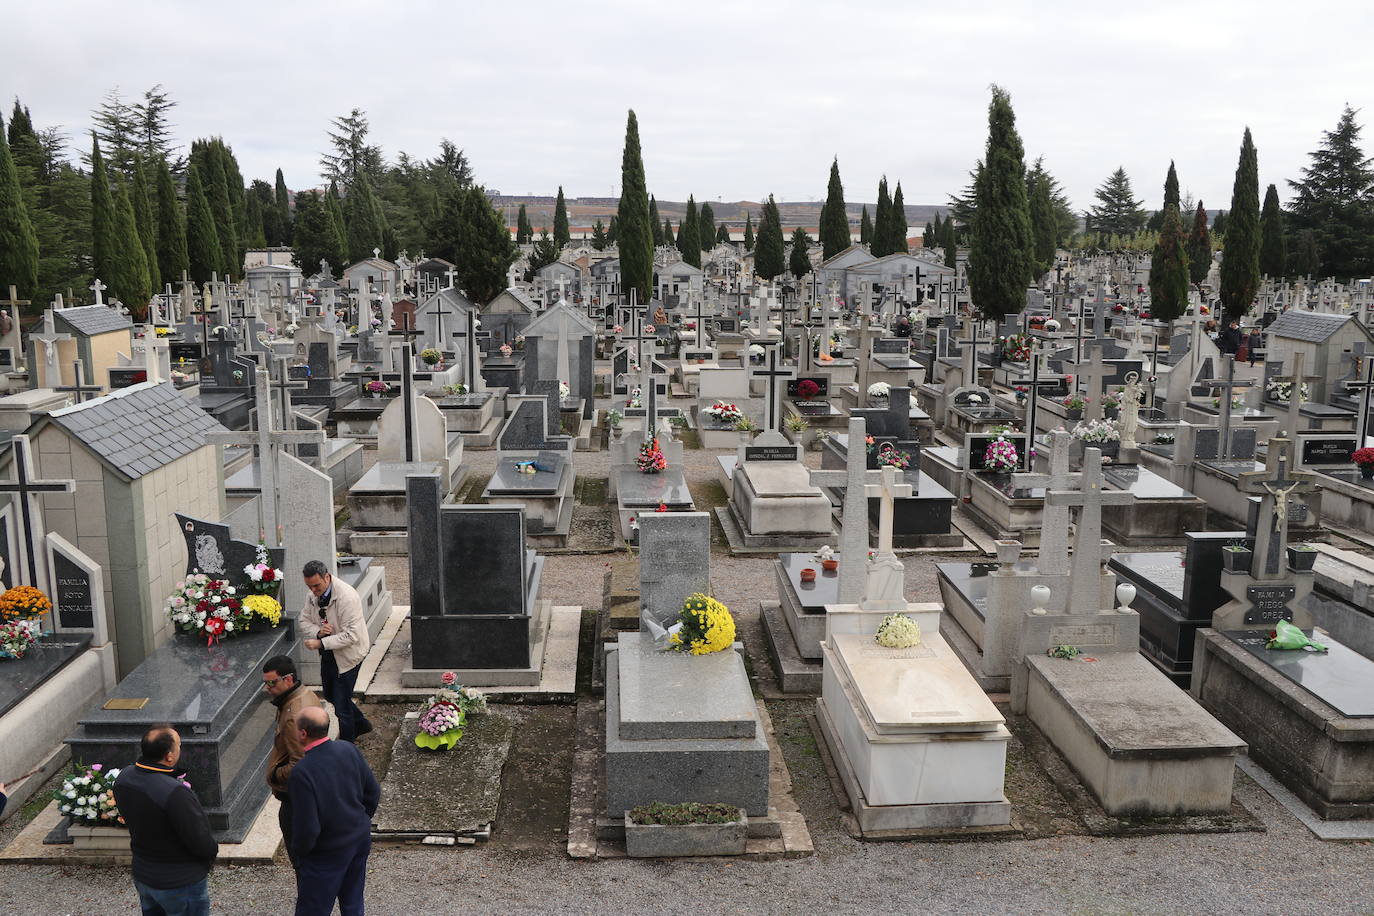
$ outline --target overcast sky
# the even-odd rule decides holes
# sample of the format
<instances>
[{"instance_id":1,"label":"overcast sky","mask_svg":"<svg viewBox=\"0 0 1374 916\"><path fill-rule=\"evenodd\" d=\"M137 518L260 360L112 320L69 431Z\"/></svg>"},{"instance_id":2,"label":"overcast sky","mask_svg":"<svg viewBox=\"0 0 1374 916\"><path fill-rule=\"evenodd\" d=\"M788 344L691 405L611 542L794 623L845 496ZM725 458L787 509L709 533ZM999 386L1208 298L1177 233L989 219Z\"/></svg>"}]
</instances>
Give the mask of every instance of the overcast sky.
<instances>
[{"instance_id":1,"label":"overcast sky","mask_svg":"<svg viewBox=\"0 0 1374 916\"><path fill-rule=\"evenodd\" d=\"M18 95L40 127L61 125L72 135L89 130L90 113L114 86L130 101L160 82L180 105L172 115L180 141L218 133L232 145L248 181L282 169L291 188L313 186L330 118L362 107L385 154L430 157L444 136L464 148L481 182L502 192L607 196L617 192L626 109L638 114L649 188L662 199L822 199L831 157L838 156L848 201L873 201L880 173L902 182L906 203L940 203L963 185L985 142L989 83L1010 91L1029 162L1040 154L1081 210L1108 172L1124 165L1146 207L1157 207L1168 162L1176 159L1182 188L1210 206L1228 208L1242 130L1250 125L1258 148L1261 187L1276 182L1281 195L1346 102L1359 109L1374 95L1374 11L1355 2L1149 2L1130 6L1099 2L705 2L374 2L295 0L225 4L0 0L9 35L0 40L0 99Z\"/></svg>"}]
</instances>

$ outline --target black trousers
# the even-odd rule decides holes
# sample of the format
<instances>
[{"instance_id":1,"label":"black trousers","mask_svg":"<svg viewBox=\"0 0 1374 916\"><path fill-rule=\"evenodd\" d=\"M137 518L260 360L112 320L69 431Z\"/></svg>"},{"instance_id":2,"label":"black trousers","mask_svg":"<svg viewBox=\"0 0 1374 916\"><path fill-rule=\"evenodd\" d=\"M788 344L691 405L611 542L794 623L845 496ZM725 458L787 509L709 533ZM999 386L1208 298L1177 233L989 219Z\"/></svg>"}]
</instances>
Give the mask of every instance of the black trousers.
<instances>
[{"instance_id":1,"label":"black trousers","mask_svg":"<svg viewBox=\"0 0 1374 916\"><path fill-rule=\"evenodd\" d=\"M322 691L326 699L333 705L338 722L338 740L354 742L359 728L367 720L354 702L353 694L361 665L357 665L345 672L339 672L334 654L331 650L321 650L321 671Z\"/></svg>"}]
</instances>

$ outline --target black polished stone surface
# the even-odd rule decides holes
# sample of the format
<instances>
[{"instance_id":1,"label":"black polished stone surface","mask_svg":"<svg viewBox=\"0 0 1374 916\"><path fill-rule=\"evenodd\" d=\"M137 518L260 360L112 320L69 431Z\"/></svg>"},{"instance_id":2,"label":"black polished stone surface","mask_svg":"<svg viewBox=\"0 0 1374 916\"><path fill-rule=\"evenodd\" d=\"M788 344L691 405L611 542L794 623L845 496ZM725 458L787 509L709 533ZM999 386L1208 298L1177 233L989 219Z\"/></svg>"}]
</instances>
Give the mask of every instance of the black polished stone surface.
<instances>
[{"instance_id":1,"label":"black polished stone surface","mask_svg":"<svg viewBox=\"0 0 1374 916\"><path fill-rule=\"evenodd\" d=\"M945 578L973 609L979 618L986 619L987 605L987 576L1000 567L997 562L980 562L974 563L952 562L936 564L937 572ZM1034 560L1018 560L1015 566L1016 570L1030 572L1037 568Z\"/></svg>"},{"instance_id":2,"label":"black polished stone surface","mask_svg":"<svg viewBox=\"0 0 1374 916\"><path fill-rule=\"evenodd\" d=\"M529 618L523 614L459 616L412 616L411 621L411 656L413 668L421 669L488 668L530 668L530 649Z\"/></svg>"},{"instance_id":3,"label":"black polished stone surface","mask_svg":"<svg viewBox=\"0 0 1374 916\"><path fill-rule=\"evenodd\" d=\"M796 601L806 614L825 614L824 605L838 603L839 571L824 571L820 560L810 553L779 554L778 561ZM814 569L816 573L814 581L807 583L801 582L800 571L804 568ZM843 560L839 553L834 553L834 558Z\"/></svg>"},{"instance_id":4,"label":"black polished stone surface","mask_svg":"<svg viewBox=\"0 0 1374 916\"><path fill-rule=\"evenodd\" d=\"M41 637L22 659L0 659L0 716L7 712L84 650L89 642L89 637L66 633Z\"/></svg>"},{"instance_id":5,"label":"black polished stone surface","mask_svg":"<svg viewBox=\"0 0 1374 916\"><path fill-rule=\"evenodd\" d=\"M499 460L485 492L490 495L552 495L558 492L568 472L568 466L564 456L556 453L541 452L534 458L503 457ZM534 474L519 471L520 465L526 465L533 460Z\"/></svg>"},{"instance_id":6,"label":"black polished stone surface","mask_svg":"<svg viewBox=\"0 0 1374 916\"><path fill-rule=\"evenodd\" d=\"M1374 661L1359 654L1324 632L1316 634L1310 629L1303 632L1328 648L1327 652L1269 649L1265 648L1269 633L1265 630L1225 631L1226 636L1281 674L1345 716L1374 718Z\"/></svg>"},{"instance_id":7,"label":"black polished stone surface","mask_svg":"<svg viewBox=\"0 0 1374 916\"><path fill-rule=\"evenodd\" d=\"M690 510L694 504L681 469L671 466L660 473L645 474L635 469L626 469L620 475L617 482L619 503L626 508L655 508L662 503L672 509Z\"/></svg>"}]
</instances>

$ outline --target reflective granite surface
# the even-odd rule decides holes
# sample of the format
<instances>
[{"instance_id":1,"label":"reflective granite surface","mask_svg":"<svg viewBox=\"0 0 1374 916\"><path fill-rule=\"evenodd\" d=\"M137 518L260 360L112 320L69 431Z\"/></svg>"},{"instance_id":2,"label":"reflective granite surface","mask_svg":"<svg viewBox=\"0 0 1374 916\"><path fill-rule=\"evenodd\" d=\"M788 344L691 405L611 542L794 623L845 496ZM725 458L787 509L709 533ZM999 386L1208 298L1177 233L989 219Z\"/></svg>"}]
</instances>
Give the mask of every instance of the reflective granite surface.
<instances>
[{"instance_id":1,"label":"reflective granite surface","mask_svg":"<svg viewBox=\"0 0 1374 916\"><path fill-rule=\"evenodd\" d=\"M1318 642L1328 647L1329 651L1324 653L1301 650L1273 650L1264 648L1269 631L1226 631L1225 635L1283 675L1344 715L1354 717L1374 717L1374 661L1361 655L1324 633L1305 632Z\"/></svg>"}]
</instances>

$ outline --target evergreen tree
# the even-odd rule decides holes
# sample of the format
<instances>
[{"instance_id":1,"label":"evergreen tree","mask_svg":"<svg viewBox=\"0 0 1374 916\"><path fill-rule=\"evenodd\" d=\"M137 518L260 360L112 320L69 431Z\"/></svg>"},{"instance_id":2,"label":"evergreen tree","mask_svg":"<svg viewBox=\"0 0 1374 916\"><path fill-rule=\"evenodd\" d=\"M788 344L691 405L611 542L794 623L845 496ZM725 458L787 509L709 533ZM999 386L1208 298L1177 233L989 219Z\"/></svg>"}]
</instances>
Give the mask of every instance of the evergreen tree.
<instances>
[{"instance_id":1,"label":"evergreen tree","mask_svg":"<svg viewBox=\"0 0 1374 916\"><path fill-rule=\"evenodd\" d=\"M115 223L116 219L115 204L98 137L93 135L91 162L91 215L92 237L92 269L94 277L100 279L108 285L115 269L114 260L117 246Z\"/></svg>"},{"instance_id":2,"label":"evergreen tree","mask_svg":"<svg viewBox=\"0 0 1374 916\"><path fill-rule=\"evenodd\" d=\"M353 263L373 257L373 251L382 247L384 228L379 219L379 213L369 179L361 173L349 189L344 205L345 224L347 228L348 256Z\"/></svg>"},{"instance_id":3,"label":"evergreen tree","mask_svg":"<svg viewBox=\"0 0 1374 916\"><path fill-rule=\"evenodd\" d=\"M666 247L676 247L676 236L670 219L665 218L662 227L662 233ZM679 232L681 228L681 224L679 224Z\"/></svg>"},{"instance_id":4,"label":"evergreen tree","mask_svg":"<svg viewBox=\"0 0 1374 916\"><path fill-rule=\"evenodd\" d=\"M698 240L703 251L708 251L714 246L716 239L716 229L713 210L708 202L703 202L698 210L697 225Z\"/></svg>"},{"instance_id":5,"label":"evergreen tree","mask_svg":"<svg viewBox=\"0 0 1374 916\"><path fill-rule=\"evenodd\" d=\"M826 201L821 211L819 231L823 259L829 259L850 246L851 242L847 212L837 158L833 160L829 175Z\"/></svg>"},{"instance_id":6,"label":"evergreen tree","mask_svg":"<svg viewBox=\"0 0 1374 916\"><path fill-rule=\"evenodd\" d=\"M1156 320L1172 321L1182 316L1186 311L1189 275L1181 217L1179 212L1178 183L1174 165L1171 161L1164 186L1163 218L1158 239L1154 248L1149 277L1152 315Z\"/></svg>"},{"instance_id":7,"label":"evergreen tree","mask_svg":"<svg viewBox=\"0 0 1374 916\"><path fill-rule=\"evenodd\" d=\"M347 232L337 183L331 180L323 202L334 236L331 252L327 259L336 270L340 271L350 264Z\"/></svg>"},{"instance_id":8,"label":"evergreen tree","mask_svg":"<svg viewBox=\"0 0 1374 916\"><path fill-rule=\"evenodd\" d=\"M594 249L599 251L607 249L608 243L606 228L599 217L594 224L592 238L592 245Z\"/></svg>"},{"instance_id":9,"label":"evergreen tree","mask_svg":"<svg viewBox=\"0 0 1374 916\"><path fill-rule=\"evenodd\" d=\"M716 244L730 244L731 240L728 226L724 222L718 225L716 233Z\"/></svg>"},{"instance_id":10,"label":"evergreen tree","mask_svg":"<svg viewBox=\"0 0 1374 916\"><path fill-rule=\"evenodd\" d=\"M458 244L452 260L458 265L459 286L477 304L484 305L506 289L507 270L516 257L504 219L488 200L485 190L479 186L470 186L454 193L460 198Z\"/></svg>"},{"instance_id":11,"label":"evergreen tree","mask_svg":"<svg viewBox=\"0 0 1374 916\"><path fill-rule=\"evenodd\" d=\"M112 260L112 272L108 284L111 294L125 304L136 321L145 318L151 295L148 266L145 250L136 225L134 210L127 183L117 179L117 193L115 197L115 244Z\"/></svg>"},{"instance_id":12,"label":"evergreen tree","mask_svg":"<svg viewBox=\"0 0 1374 916\"><path fill-rule=\"evenodd\" d=\"M159 292L162 288L161 274L157 259L156 221L145 173L148 166L143 160L141 155L137 155L134 162L131 195L136 228L144 250L145 262L149 273L148 284L150 290Z\"/></svg>"},{"instance_id":13,"label":"evergreen tree","mask_svg":"<svg viewBox=\"0 0 1374 916\"><path fill-rule=\"evenodd\" d=\"M1267 189L1261 212L1261 241L1259 257L1259 265L1261 274L1274 278L1283 277L1286 265L1287 255L1282 213L1275 184L1270 184Z\"/></svg>"},{"instance_id":14,"label":"evergreen tree","mask_svg":"<svg viewBox=\"0 0 1374 916\"><path fill-rule=\"evenodd\" d=\"M262 203L263 199L258 193L251 193L257 189L254 187L246 197L246 228L247 234L244 241L248 249L261 248L267 247L267 240ZM270 194L271 188L265 182L255 181L253 186L261 185ZM271 215L270 209L267 215Z\"/></svg>"},{"instance_id":15,"label":"evergreen tree","mask_svg":"<svg viewBox=\"0 0 1374 916\"><path fill-rule=\"evenodd\" d=\"M529 223L526 207L526 205L522 203L519 208L517 215L516 233L515 240L517 245L522 245L529 244L532 233L532 228Z\"/></svg>"},{"instance_id":16,"label":"evergreen tree","mask_svg":"<svg viewBox=\"0 0 1374 916\"><path fill-rule=\"evenodd\" d=\"M770 194L762 215L755 252L755 274L766 280L771 280L782 274L785 268L784 259L784 246L780 216L774 197Z\"/></svg>"},{"instance_id":17,"label":"evergreen tree","mask_svg":"<svg viewBox=\"0 0 1374 916\"><path fill-rule=\"evenodd\" d=\"M1067 245L1077 231L1078 217L1069 200L1056 179L1044 166L1042 157L1038 157L1027 172L1028 196L1033 184L1043 183L1048 194L1055 225L1054 240L1057 247Z\"/></svg>"},{"instance_id":18,"label":"evergreen tree","mask_svg":"<svg viewBox=\"0 0 1374 916\"><path fill-rule=\"evenodd\" d=\"M698 232L698 223L697 208L693 196L689 195L685 218L680 225L680 229L676 241L678 250L681 252L683 261L695 267L700 267L701 261L701 247Z\"/></svg>"},{"instance_id":19,"label":"evergreen tree","mask_svg":"<svg viewBox=\"0 0 1374 916\"><path fill-rule=\"evenodd\" d=\"M653 243L656 248L672 242L665 242L665 238L663 230L663 220L659 212L655 197L651 195L650 200L650 222L653 228Z\"/></svg>"},{"instance_id":20,"label":"evergreen tree","mask_svg":"<svg viewBox=\"0 0 1374 916\"><path fill-rule=\"evenodd\" d=\"M650 222L649 204L636 115L631 109L628 114L622 161L621 190L618 211L618 242L620 259L621 288L628 293L636 290L638 303L647 304L651 299L654 260L653 231Z\"/></svg>"},{"instance_id":21,"label":"evergreen tree","mask_svg":"<svg viewBox=\"0 0 1374 916\"><path fill-rule=\"evenodd\" d=\"M1119 235L1129 236L1143 230L1148 218L1144 210L1140 207L1141 201L1134 199L1130 180L1123 168L1118 167L1094 193L1098 204L1091 209L1088 215L1088 231L1103 236Z\"/></svg>"},{"instance_id":22,"label":"evergreen tree","mask_svg":"<svg viewBox=\"0 0 1374 916\"><path fill-rule=\"evenodd\" d=\"M809 251L811 241L808 234L802 226L797 226L791 236L791 249L788 261L788 269L794 278L799 279L804 276L812 270Z\"/></svg>"},{"instance_id":23,"label":"evergreen tree","mask_svg":"<svg viewBox=\"0 0 1374 916\"><path fill-rule=\"evenodd\" d=\"M860 232L860 244L872 246L873 226L866 204L862 209L861 213Z\"/></svg>"},{"instance_id":24,"label":"evergreen tree","mask_svg":"<svg viewBox=\"0 0 1374 916\"><path fill-rule=\"evenodd\" d=\"M1219 238L1224 237L1227 227L1227 212L1223 210L1217 213L1212 222L1211 233Z\"/></svg>"},{"instance_id":25,"label":"evergreen tree","mask_svg":"<svg viewBox=\"0 0 1374 916\"><path fill-rule=\"evenodd\" d=\"M933 241L935 237L932 223L928 220L922 231L922 247L928 249L932 246Z\"/></svg>"},{"instance_id":26,"label":"evergreen tree","mask_svg":"<svg viewBox=\"0 0 1374 916\"><path fill-rule=\"evenodd\" d=\"M886 233L888 253L908 252L907 238L908 226L900 182L898 182L894 191L889 212L889 225Z\"/></svg>"},{"instance_id":27,"label":"evergreen tree","mask_svg":"<svg viewBox=\"0 0 1374 916\"><path fill-rule=\"evenodd\" d=\"M160 276L167 282L176 283L189 268L186 232L186 220L179 202L170 169L165 159L158 159L156 185L157 217L157 258Z\"/></svg>"},{"instance_id":28,"label":"evergreen tree","mask_svg":"<svg viewBox=\"0 0 1374 916\"><path fill-rule=\"evenodd\" d=\"M17 169L10 151L10 143L0 130L0 289L6 290L13 285L23 299L34 294L38 284L39 249L38 240L28 213ZM19 316L15 314L13 318L17 321Z\"/></svg>"},{"instance_id":29,"label":"evergreen tree","mask_svg":"<svg viewBox=\"0 0 1374 916\"><path fill-rule=\"evenodd\" d=\"M880 180L878 191L878 199L875 212L873 225L870 236L870 252L876 257L883 257L891 252L887 233L889 229L891 204L886 178L884 175Z\"/></svg>"},{"instance_id":30,"label":"evergreen tree","mask_svg":"<svg viewBox=\"0 0 1374 916\"><path fill-rule=\"evenodd\" d=\"M1317 276L1321 266L1321 261L1314 230L1305 229L1298 235L1298 244L1293 256L1293 275L1310 278Z\"/></svg>"},{"instance_id":31,"label":"evergreen tree","mask_svg":"<svg viewBox=\"0 0 1374 916\"><path fill-rule=\"evenodd\" d=\"M745 251L753 251L756 241L752 223L752 214L746 213L746 221L743 238L744 247Z\"/></svg>"},{"instance_id":32,"label":"evergreen tree","mask_svg":"<svg viewBox=\"0 0 1374 916\"><path fill-rule=\"evenodd\" d=\"M216 272L221 250L216 228L210 209L210 203L200 176L200 166L193 161L188 168L187 191L186 246L190 278L197 284L203 284L211 280L212 273ZM307 272L311 269L305 265L300 265Z\"/></svg>"},{"instance_id":33,"label":"evergreen tree","mask_svg":"<svg viewBox=\"0 0 1374 916\"><path fill-rule=\"evenodd\" d=\"M1310 154L1310 164L1302 170L1302 179L1288 182L1294 193L1287 222L1294 233L1312 232L1313 243L1320 257L1320 266L1312 274L1346 279L1370 276L1374 271L1374 168L1359 144L1362 127L1355 121L1355 110L1346 105L1334 130L1324 132L1320 146ZM1297 249L1300 253L1309 247L1305 241L1299 241Z\"/></svg>"},{"instance_id":34,"label":"evergreen tree","mask_svg":"<svg viewBox=\"0 0 1374 916\"><path fill-rule=\"evenodd\" d=\"M331 262L336 270L342 268L334 225L320 194L314 191L300 191L295 196L295 216L293 236L293 260L306 276L313 276L320 268L320 261Z\"/></svg>"},{"instance_id":35,"label":"evergreen tree","mask_svg":"<svg viewBox=\"0 0 1374 916\"><path fill-rule=\"evenodd\" d=\"M1033 276L1040 276L1049 270L1054 263L1057 244L1056 236L1057 230L1049 188L1049 183L1039 175L1031 173L1032 177L1028 184L1028 201L1032 238Z\"/></svg>"},{"instance_id":36,"label":"evergreen tree","mask_svg":"<svg viewBox=\"0 0 1374 916\"><path fill-rule=\"evenodd\" d=\"M569 244L571 240L569 222L563 189L560 184L558 191L555 205L553 243L556 249L560 251Z\"/></svg>"},{"instance_id":37,"label":"evergreen tree","mask_svg":"<svg viewBox=\"0 0 1374 916\"><path fill-rule=\"evenodd\" d=\"M1033 245L1026 188L1023 146L1015 127L1015 117L1008 93L994 85L989 109L989 132L985 150L984 166L979 175L968 265L968 274L973 302L984 317L999 317L1020 312L1025 306L1027 286L1031 279Z\"/></svg>"},{"instance_id":38,"label":"evergreen tree","mask_svg":"<svg viewBox=\"0 0 1374 916\"><path fill-rule=\"evenodd\" d=\"M529 268L526 274L526 281L532 280L534 273L544 267L558 260L559 250L555 242L550 236L546 227L541 233L540 238L534 245L528 261Z\"/></svg>"},{"instance_id":39,"label":"evergreen tree","mask_svg":"<svg viewBox=\"0 0 1374 916\"><path fill-rule=\"evenodd\" d=\"M272 223L276 233L273 238L269 239L269 244L276 246L289 246L292 242L292 222L289 192L285 182L282 170L278 168L275 175L274 196L274 216Z\"/></svg>"},{"instance_id":40,"label":"evergreen tree","mask_svg":"<svg viewBox=\"0 0 1374 916\"><path fill-rule=\"evenodd\" d=\"M950 268L955 268L957 263L957 236L953 217L946 219L943 228L944 238L942 243L945 265Z\"/></svg>"},{"instance_id":41,"label":"evergreen tree","mask_svg":"<svg viewBox=\"0 0 1374 916\"><path fill-rule=\"evenodd\" d=\"M1227 318L1238 319L1246 314L1258 289L1260 236L1257 155L1248 126L1244 133L1236 175L1221 264L1219 295Z\"/></svg>"},{"instance_id":42,"label":"evergreen tree","mask_svg":"<svg viewBox=\"0 0 1374 916\"><path fill-rule=\"evenodd\" d=\"M1199 200L1195 211L1192 229L1187 242L1187 252L1190 280L1195 284L1204 283L1208 275L1212 261L1212 246L1208 223L1208 217L1203 202Z\"/></svg>"},{"instance_id":43,"label":"evergreen tree","mask_svg":"<svg viewBox=\"0 0 1374 916\"><path fill-rule=\"evenodd\" d=\"M233 273L234 260L238 245L235 219L229 200L228 184L225 170L221 161L219 144L212 141L198 140L192 144L191 160L198 165L212 217L220 250L215 262L214 270L223 278L229 278Z\"/></svg>"},{"instance_id":44,"label":"evergreen tree","mask_svg":"<svg viewBox=\"0 0 1374 916\"><path fill-rule=\"evenodd\" d=\"M618 222L617 217L614 213L610 218L607 228L607 238L608 244L617 244L618 240Z\"/></svg>"}]
</instances>

